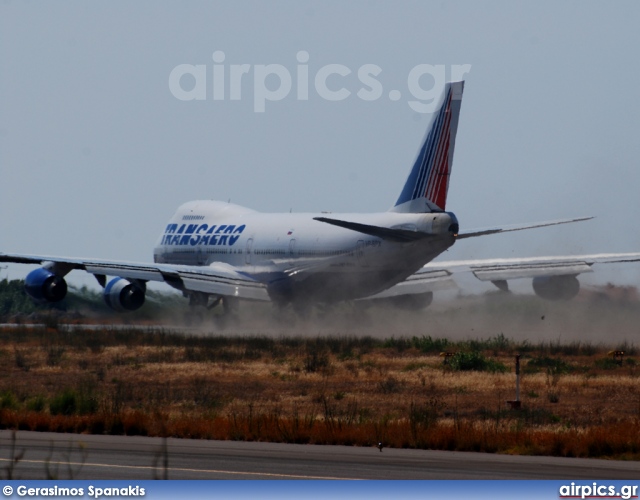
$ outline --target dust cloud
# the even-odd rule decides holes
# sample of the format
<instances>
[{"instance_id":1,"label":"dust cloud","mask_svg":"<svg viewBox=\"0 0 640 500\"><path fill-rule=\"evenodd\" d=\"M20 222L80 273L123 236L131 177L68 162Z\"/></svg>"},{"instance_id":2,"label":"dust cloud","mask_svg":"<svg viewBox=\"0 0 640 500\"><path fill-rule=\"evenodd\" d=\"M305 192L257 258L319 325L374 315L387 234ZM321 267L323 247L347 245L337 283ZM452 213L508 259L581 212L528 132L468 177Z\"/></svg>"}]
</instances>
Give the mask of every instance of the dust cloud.
<instances>
[{"instance_id":1,"label":"dust cloud","mask_svg":"<svg viewBox=\"0 0 640 500\"><path fill-rule=\"evenodd\" d=\"M191 334L210 335L288 337L337 336L373 337L378 339L428 336L456 341L475 339L482 340L501 335L513 341L535 344L543 342L564 343L580 343L609 346L636 345L640 339L640 297L635 287L618 287L610 285L582 291L571 301L548 302L535 296L498 292L490 292L480 295L461 295L444 301L436 302L424 310L410 311L379 305L367 307L358 303L343 303L331 306L317 306L302 318L289 308L277 310L269 304L253 303L242 303L240 309L233 316L222 319L213 313L204 316L198 326L182 328ZM167 323L167 327L179 325Z\"/></svg>"}]
</instances>

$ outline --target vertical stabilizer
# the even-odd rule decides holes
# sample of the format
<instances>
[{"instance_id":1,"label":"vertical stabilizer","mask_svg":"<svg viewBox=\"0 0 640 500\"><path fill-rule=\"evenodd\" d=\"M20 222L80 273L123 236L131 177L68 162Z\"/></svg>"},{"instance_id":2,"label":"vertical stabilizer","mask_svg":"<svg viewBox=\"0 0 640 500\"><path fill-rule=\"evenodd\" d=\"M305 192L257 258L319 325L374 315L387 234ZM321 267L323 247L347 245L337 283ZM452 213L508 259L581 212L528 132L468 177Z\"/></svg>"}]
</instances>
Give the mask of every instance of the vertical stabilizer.
<instances>
[{"instance_id":1,"label":"vertical stabilizer","mask_svg":"<svg viewBox=\"0 0 640 500\"><path fill-rule=\"evenodd\" d=\"M452 164L464 81L446 83L441 104L435 112L415 161L400 196L391 211L407 213L425 213L435 211L444 211L446 207L446 201Z\"/></svg>"}]
</instances>

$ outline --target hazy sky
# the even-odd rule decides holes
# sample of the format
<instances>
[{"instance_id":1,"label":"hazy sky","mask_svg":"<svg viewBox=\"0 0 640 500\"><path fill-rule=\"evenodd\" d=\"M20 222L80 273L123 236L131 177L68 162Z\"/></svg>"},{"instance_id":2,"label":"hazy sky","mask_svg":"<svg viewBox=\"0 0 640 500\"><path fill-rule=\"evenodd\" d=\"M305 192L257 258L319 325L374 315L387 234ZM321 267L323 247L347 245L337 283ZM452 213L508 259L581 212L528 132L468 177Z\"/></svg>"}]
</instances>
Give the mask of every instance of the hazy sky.
<instances>
[{"instance_id":1,"label":"hazy sky","mask_svg":"<svg viewBox=\"0 0 640 500\"><path fill-rule=\"evenodd\" d=\"M5 0L0 2L0 251L147 261L161 230L178 205L191 199L224 199L262 211L385 211L396 201L430 118L413 110L410 76L427 65L445 70L447 81L461 65L468 65L447 208L457 213L462 229L589 215L598 219L576 225L468 240L456 244L443 259L640 251L640 235L636 214L640 212L640 100L635 94L640 75L640 2L475 2L382 2L378 1L292 2L46 2ZM183 64L204 66L205 99L179 100L169 87L171 71ZM328 100L315 79L327 65L341 65L351 73L327 77L327 90L350 92L343 100ZM620 270L599 268L598 278L640 282L640 268L632 266ZM359 79L358 70L378 66L379 97ZM214 51L225 74L225 92L214 99ZM249 68L238 86L229 82L232 66ZM268 67L291 75L291 91L275 73L261 81ZM197 79L188 75L180 79L180 88L188 94ZM416 81L426 91L438 82L427 74ZM264 88L281 100L267 101L258 113ZM304 87L299 71L308 72L308 99L303 101ZM11 266L10 277L21 277L27 269Z\"/></svg>"}]
</instances>

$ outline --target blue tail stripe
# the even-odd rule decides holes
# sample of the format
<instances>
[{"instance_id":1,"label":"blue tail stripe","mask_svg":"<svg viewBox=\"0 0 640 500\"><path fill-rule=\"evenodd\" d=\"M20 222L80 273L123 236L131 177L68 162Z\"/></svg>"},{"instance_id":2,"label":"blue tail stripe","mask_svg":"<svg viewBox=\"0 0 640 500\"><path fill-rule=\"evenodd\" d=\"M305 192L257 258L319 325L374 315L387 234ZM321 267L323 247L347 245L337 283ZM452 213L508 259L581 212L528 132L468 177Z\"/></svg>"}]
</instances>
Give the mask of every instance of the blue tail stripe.
<instances>
[{"instance_id":1,"label":"blue tail stripe","mask_svg":"<svg viewBox=\"0 0 640 500\"><path fill-rule=\"evenodd\" d=\"M443 102L443 105L439 111L437 119L433 127L430 132L430 138L428 146L428 154L424 164L422 167L422 177L419 182L414 191L412 199L424 196L427 184L434 166L434 161L437 151L436 152L437 147L440 142L440 138L443 132L442 128L445 121L445 104L448 96L448 94Z\"/></svg>"},{"instance_id":2,"label":"blue tail stripe","mask_svg":"<svg viewBox=\"0 0 640 500\"><path fill-rule=\"evenodd\" d=\"M435 149L443 132L442 127L445 118L446 110L446 106L451 90L450 84L447 84L447 90L445 94L444 99L436 117L434 119L417 158L403 189L396 203L398 205L423 196L425 191L430 172L433 167L433 159L436 153Z\"/></svg>"},{"instance_id":3,"label":"blue tail stripe","mask_svg":"<svg viewBox=\"0 0 640 500\"><path fill-rule=\"evenodd\" d=\"M432 130L431 139L429 146L428 156L421 170L423 174L422 178L414 191L412 199L424 196L429 178L434 167L434 160L437 153L437 147L440 143L440 139L443 133L443 125L445 121L446 109L446 103L448 99L448 93L445 99L444 104L440 110L437 122Z\"/></svg>"},{"instance_id":4,"label":"blue tail stripe","mask_svg":"<svg viewBox=\"0 0 640 500\"><path fill-rule=\"evenodd\" d=\"M414 199L420 196L421 188L425 183L429 176L432 164L433 150L434 146L438 143L436 135L440 125L441 118L439 115L434 122L434 127L431 129L428 137L424 144L424 155L420 164L416 163L419 169L419 175L413 191L411 199Z\"/></svg>"},{"instance_id":5,"label":"blue tail stripe","mask_svg":"<svg viewBox=\"0 0 640 500\"><path fill-rule=\"evenodd\" d=\"M427 139L421 148L420 153L417 159L413 168L416 168L415 164L420 166L417 170L417 178L413 185L414 189L409 199L415 198L416 196L417 187L422 183L422 179L425 174L424 170L427 163L427 157L428 153L429 145L428 143L429 139Z\"/></svg>"}]
</instances>

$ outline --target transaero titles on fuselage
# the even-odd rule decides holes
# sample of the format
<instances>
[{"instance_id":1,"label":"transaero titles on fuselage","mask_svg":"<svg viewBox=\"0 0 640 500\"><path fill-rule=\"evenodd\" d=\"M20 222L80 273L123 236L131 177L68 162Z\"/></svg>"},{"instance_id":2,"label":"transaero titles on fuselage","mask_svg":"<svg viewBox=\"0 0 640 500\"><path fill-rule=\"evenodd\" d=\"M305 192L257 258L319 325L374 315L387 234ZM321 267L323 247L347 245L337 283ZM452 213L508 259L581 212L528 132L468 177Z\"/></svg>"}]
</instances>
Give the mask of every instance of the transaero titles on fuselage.
<instances>
[{"instance_id":1,"label":"transaero titles on fuselage","mask_svg":"<svg viewBox=\"0 0 640 500\"><path fill-rule=\"evenodd\" d=\"M188 245L193 246L202 245L217 246L221 245L230 246L234 245L246 227L245 225L219 225L197 224L169 224L166 229L162 239L162 245Z\"/></svg>"}]
</instances>

